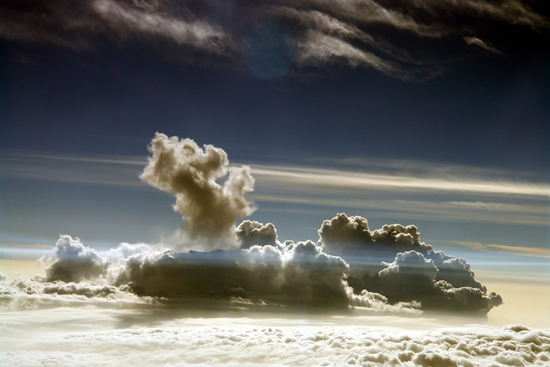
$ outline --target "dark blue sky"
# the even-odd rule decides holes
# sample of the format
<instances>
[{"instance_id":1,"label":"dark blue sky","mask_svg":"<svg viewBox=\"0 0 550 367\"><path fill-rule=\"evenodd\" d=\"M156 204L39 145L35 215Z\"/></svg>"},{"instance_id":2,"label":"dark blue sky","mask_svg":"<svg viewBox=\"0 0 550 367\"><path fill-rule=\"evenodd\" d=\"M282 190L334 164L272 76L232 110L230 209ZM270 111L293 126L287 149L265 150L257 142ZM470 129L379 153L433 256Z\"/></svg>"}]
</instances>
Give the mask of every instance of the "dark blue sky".
<instances>
[{"instance_id":1,"label":"dark blue sky","mask_svg":"<svg viewBox=\"0 0 550 367\"><path fill-rule=\"evenodd\" d=\"M143 166L130 162L126 167L85 165L65 167L58 157L107 158L122 156L145 160L148 145L156 131L223 148L231 161L240 164L339 169L367 174L375 161L376 171L433 180L444 174L465 183L477 180L511 181L530 186L519 195L500 188L485 195L462 190L425 192L357 190L351 186L317 188L277 182L266 175L255 175L259 207L254 219L275 222L287 238L313 238L320 222L343 210L369 217L377 226L394 221L423 224L430 239L480 241L541 247L548 245L548 196L528 194L531 185L548 185L550 161L550 22L544 2L511 0L508 8L495 1L432 2L422 8L416 2L313 0L296 3L277 0L262 2L141 1L85 0L76 5L63 1L5 1L0 7L0 150L4 173L0 181L1 243L15 243L55 237L61 232L87 237L96 244L125 241L150 241L178 227L182 219L168 207L174 198L150 188L127 188L141 183L137 177ZM292 202L295 198L313 200L318 208ZM524 227L516 233L508 227L518 217ZM349 205L318 204L327 197ZM341 158L354 158L354 164L345 165ZM351 204L365 200L364 207ZM384 208L384 199L394 207ZM407 161L417 162L406 169Z\"/></svg>"},{"instance_id":2,"label":"dark blue sky","mask_svg":"<svg viewBox=\"0 0 550 367\"><path fill-rule=\"evenodd\" d=\"M428 81L412 83L385 76L371 69L338 67L331 70L312 70L311 75L287 76L266 80L259 79L246 70L205 69L158 58L152 51L136 47L107 48L100 53L75 52L52 47L31 47L3 41L2 80L2 148L62 153L144 155L146 145L155 131L193 138L200 144L208 143L224 147L235 159L286 160L314 156L345 157L381 157L458 163L546 172L550 163L550 61L542 57L528 60L475 52L464 60L446 64L444 73Z\"/></svg>"}]
</instances>

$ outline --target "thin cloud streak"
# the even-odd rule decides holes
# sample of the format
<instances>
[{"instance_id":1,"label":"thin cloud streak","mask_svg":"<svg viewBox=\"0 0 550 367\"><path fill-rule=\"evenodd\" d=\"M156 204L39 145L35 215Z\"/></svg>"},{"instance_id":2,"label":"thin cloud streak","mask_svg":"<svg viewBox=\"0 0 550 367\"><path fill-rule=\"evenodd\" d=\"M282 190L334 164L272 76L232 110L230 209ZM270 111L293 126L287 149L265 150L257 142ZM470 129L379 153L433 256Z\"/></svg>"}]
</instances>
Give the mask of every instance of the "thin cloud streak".
<instances>
[{"instance_id":1,"label":"thin cloud streak","mask_svg":"<svg viewBox=\"0 0 550 367\"><path fill-rule=\"evenodd\" d=\"M497 182L484 179L475 180L471 179L453 180L440 179L433 177L418 177L395 175L380 173L362 173L327 169L267 166L257 165L252 165L252 172L261 181L284 182L288 184L293 184L347 188L392 189L407 189L413 191L424 191L428 190L449 191L494 194L511 194L516 195L550 197L550 184L503 181Z\"/></svg>"},{"instance_id":2,"label":"thin cloud streak","mask_svg":"<svg viewBox=\"0 0 550 367\"><path fill-rule=\"evenodd\" d=\"M495 253L506 255L514 255L541 258L550 258L550 249L541 247L510 246L509 245L493 244L485 244L473 241L455 241L433 240L426 240L433 242L443 242L457 244L475 251Z\"/></svg>"},{"instance_id":3,"label":"thin cloud streak","mask_svg":"<svg viewBox=\"0 0 550 367\"><path fill-rule=\"evenodd\" d=\"M514 255L539 257L550 258L550 249L546 248L534 247L529 247L513 246L494 244L489 244L488 247L495 248L507 251L504 253L513 253Z\"/></svg>"},{"instance_id":4,"label":"thin cloud streak","mask_svg":"<svg viewBox=\"0 0 550 367\"><path fill-rule=\"evenodd\" d=\"M412 176L411 167L406 167L406 162L397 161L390 169L391 173L383 172L386 161L379 164L373 163L360 169L369 170L373 173L344 170L289 166L274 166L251 164L252 173L257 177L262 177L257 182L263 185L278 184L335 188L365 188L377 190L405 190L420 192L440 191L449 192L528 196L550 198L550 184L545 182L515 181L506 178L518 174L512 171L496 171L501 178L491 180L492 170L486 170L490 175L481 175L485 170L466 166L440 165L435 169L421 171L422 176ZM42 179L55 181L136 186L144 186L137 178L140 171L137 167L144 167L147 159L139 157L103 156L96 157L76 156L63 156L47 154L20 152L5 152L0 154L1 175L8 178ZM478 202L453 202L448 205L463 206L492 207L496 210L523 210L522 207L514 207L510 204L486 203ZM92 167L99 171L113 173L92 179L89 173ZM412 163L412 171L421 166L433 166L430 162L416 162ZM65 169L71 169L63 172L69 176L58 174ZM128 166L127 170L120 166ZM56 171L50 171L50 166ZM63 166L64 162L70 166Z\"/></svg>"}]
</instances>

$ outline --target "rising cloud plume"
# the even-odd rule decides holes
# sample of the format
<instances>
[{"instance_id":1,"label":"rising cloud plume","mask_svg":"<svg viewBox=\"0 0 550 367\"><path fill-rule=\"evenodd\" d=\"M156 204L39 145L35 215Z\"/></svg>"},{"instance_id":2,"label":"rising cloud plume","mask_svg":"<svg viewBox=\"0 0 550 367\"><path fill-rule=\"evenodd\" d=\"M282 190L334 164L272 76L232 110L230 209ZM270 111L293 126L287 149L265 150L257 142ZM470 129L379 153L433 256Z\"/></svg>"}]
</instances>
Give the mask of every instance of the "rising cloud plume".
<instances>
[{"instance_id":1,"label":"rising cloud plume","mask_svg":"<svg viewBox=\"0 0 550 367\"><path fill-rule=\"evenodd\" d=\"M525 48L526 43L520 38L534 38L544 40L550 22L533 1L530 5L521 0L483 1L398 2L367 0L327 0L251 2L146 1L85 0L77 4L58 2L8 1L0 6L0 37L8 40L54 45L79 50L90 50L100 47L106 41L118 44L134 40L150 46L162 43L172 59L202 65L218 64L242 69L247 68L260 79L284 76L292 67L298 74L307 67L324 68L336 64L358 67L372 68L388 76L413 81L430 79L442 73L442 63L468 53L467 47L456 47L456 40L461 39L495 53L503 45L512 53ZM416 51L426 49L441 41L449 43L450 51L427 55ZM487 33L483 23L489 23L499 32ZM266 46L272 58L266 57Z\"/></svg>"},{"instance_id":2,"label":"rising cloud plume","mask_svg":"<svg viewBox=\"0 0 550 367\"><path fill-rule=\"evenodd\" d=\"M253 207L244 195L253 190L254 180L250 173L250 168L246 166L239 168L228 166L227 154L221 149L208 144L202 149L192 139L184 139L180 140L176 137L170 137L157 133L149 148L152 155L140 178L152 186L175 196L176 202L173 207L175 211L179 211L186 222L185 234L189 235L189 240L203 243L208 247L228 248L237 245L234 228L237 218L250 215L253 211ZM223 185L215 181L229 175Z\"/></svg>"}]
</instances>

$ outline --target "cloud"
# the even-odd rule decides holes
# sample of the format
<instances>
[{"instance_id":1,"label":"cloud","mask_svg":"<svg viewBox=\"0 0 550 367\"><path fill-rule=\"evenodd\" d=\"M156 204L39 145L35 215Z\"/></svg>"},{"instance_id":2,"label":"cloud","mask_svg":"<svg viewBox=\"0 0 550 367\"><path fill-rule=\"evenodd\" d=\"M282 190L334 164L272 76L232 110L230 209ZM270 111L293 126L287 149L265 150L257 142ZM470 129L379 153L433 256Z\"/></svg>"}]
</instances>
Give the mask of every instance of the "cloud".
<instances>
[{"instance_id":1,"label":"cloud","mask_svg":"<svg viewBox=\"0 0 550 367\"><path fill-rule=\"evenodd\" d=\"M110 0L95 0L91 2L91 9L97 13L114 32L123 35L133 31L148 34L157 35L174 41L181 45L191 46L196 49L216 53L222 53L225 46L223 46L227 38L222 29L214 24L205 21L193 19L179 19L163 14L156 14L155 12L159 7L159 2L133 1L134 5L139 9L129 7Z\"/></svg>"},{"instance_id":2,"label":"cloud","mask_svg":"<svg viewBox=\"0 0 550 367\"><path fill-rule=\"evenodd\" d=\"M386 312L415 312L415 308L430 309L450 309L484 315L503 301L497 293L487 293L487 288L477 281L466 260L447 255L420 241L420 233L415 225L387 224L381 228L371 231L365 218L341 213L321 225L318 242L279 242L274 224L245 220L235 228L237 218L251 214L253 207L244 195L253 190L254 180L248 167L230 167L226 152L209 144L201 148L191 139L180 139L157 133L148 147L151 154L140 178L152 186L175 196L174 210L181 213L186 223L174 248L165 248L142 243L134 244L123 243L105 252L98 252L82 244L78 238L62 235L54 248L55 256L42 282L87 283L97 286L124 287L125 291L141 296L172 300L185 298L234 301L257 304L346 309L350 307L364 307ZM80 294L75 287L65 287L55 293L84 295L96 299L97 291Z\"/></svg>"},{"instance_id":3,"label":"cloud","mask_svg":"<svg viewBox=\"0 0 550 367\"><path fill-rule=\"evenodd\" d=\"M480 251L500 253L507 254L511 254L521 256L527 256L541 258L550 258L550 250L546 248L536 247L514 246L505 245L497 244L483 244L479 242L463 241L441 241L444 242L454 243Z\"/></svg>"},{"instance_id":4,"label":"cloud","mask_svg":"<svg viewBox=\"0 0 550 367\"><path fill-rule=\"evenodd\" d=\"M392 77L413 81L421 81L435 77L443 71L441 64L460 55L460 49L452 46L455 37L462 37L468 42L493 52L499 52L483 38L505 43L512 52L520 52L525 45L516 32L518 26L526 37L541 40L540 31L548 29L550 21L539 12L535 2L532 7L519 0L505 0L497 2L486 0L423 2L414 1L384 2L369 0L310 0L297 2L285 0L266 2L187 2L183 4L169 0L157 1L135 0L122 2L111 0L92 0L80 2L77 6L69 3L25 0L3 4L0 8L0 37L14 41L54 45L79 50L95 50L107 41L117 45L134 40L158 49L158 43L163 45L169 58L199 65L223 65L244 70L246 66L250 31L266 24L276 24L291 34L298 47L292 75L299 74L308 68L328 68L335 64L371 68ZM260 77L284 75L293 58L284 58L286 66L277 73L258 73L254 66L251 71ZM275 49L272 60L280 60L287 48ZM452 47L433 47L433 39L446 41ZM497 31L487 33L487 24ZM534 52L541 43L537 41L533 43ZM430 55L417 51L431 49ZM252 53L261 49L252 47Z\"/></svg>"},{"instance_id":5,"label":"cloud","mask_svg":"<svg viewBox=\"0 0 550 367\"><path fill-rule=\"evenodd\" d=\"M384 295L390 303L419 301L424 309L443 309L486 314L491 308L502 304L502 298L497 293L487 293L487 288L477 281L466 260L447 255L420 241L420 234L414 225L404 226L399 224L385 225L380 229L371 231L365 218L354 216L350 217L342 213L329 220L324 221L319 231L319 244L325 252L340 256L350 264L350 272L347 281L354 290L366 289L372 292Z\"/></svg>"},{"instance_id":6,"label":"cloud","mask_svg":"<svg viewBox=\"0 0 550 367\"><path fill-rule=\"evenodd\" d=\"M447 274L439 277L440 281L435 279L440 271L431 259L427 259L420 253L413 250L397 254L395 261L389 264L374 277L366 282L370 289L383 294L392 302L414 300L420 302L425 310L440 310L481 313L486 314L494 307L502 304L502 298L494 292L487 294L485 287L474 280L472 273L471 277L464 276L465 264L455 259L450 261L456 265L448 265L449 259L444 269ZM473 286L461 285L460 281L470 281ZM445 280L451 278L456 286Z\"/></svg>"},{"instance_id":7,"label":"cloud","mask_svg":"<svg viewBox=\"0 0 550 367\"><path fill-rule=\"evenodd\" d=\"M171 300L188 299L237 301L259 305L303 306L328 309L346 309L351 306L368 308L376 311L412 313L418 307L427 310L452 310L484 315L492 308L502 303L501 297L494 292L488 294L486 288L476 281L468 263L463 259L446 255L419 241L419 233L415 226L387 225L380 230L370 231L364 218L340 214L330 221L325 221L319 231L320 243L287 241L283 244L278 241L273 224L264 225L258 222L245 221L235 229L242 249L225 250L177 252L144 244L123 244L104 253L98 253L68 236L62 236L55 248L57 259L47 268L45 282L90 282L97 285L114 287L137 295ZM95 291L88 291L88 297L96 297ZM65 293L78 294L73 287ZM394 262L384 262L391 258Z\"/></svg>"},{"instance_id":8,"label":"cloud","mask_svg":"<svg viewBox=\"0 0 550 367\"><path fill-rule=\"evenodd\" d=\"M261 222L245 220L236 228L236 234L241 243L241 249L247 249L255 245L263 246L267 245L274 246L280 246L277 240L277 232L274 225L271 223L264 225Z\"/></svg>"},{"instance_id":9,"label":"cloud","mask_svg":"<svg viewBox=\"0 0 550 367\"><path fill-rule=\"evenodd\" d=\"M496 49L492 46L484 42L480 39L476 37L464 37L465 42L469 45L475 45L493 53L497 54L501 54L501 52Z\"/></svg>"},{"instance_id":10,"label":"cloud","mask_svg":"<svg viewBox=\"0 0 550 367\"><path fill-rule=\"evenodd\" d=\"M12 281L0 283L0 311L14 311L39 310L63 307L72 307L87 306L133 308L153 304L157 301L151 297L138 296L131 292L130 286L126 285L118 287L105 284L92 284L84 282L79 283L58 281L50 282L45 279L38 277L31 279L27 277L18 277Z\"/></svg>"},{"instance_id":11,"label":"cloud","mask_svg":"<svg viewBox=\"0 0 550 367\"><path fill-rule=\"evenodd\" d=\"M250 215L254 210L251 204L244 195L254 189L254 179L250 173L250 168L246 166L238 168L229 166L227 155L222 149L206 144L203 151L192 139L184 139L180 140L176 137L170 138L163 134L157 133L151 143L149 149L152 155L140 178L150 185L175 196L176 202L173 207L175 211L179 211L186 222L185 234L190 237L191 247L200 242L206 249L236 247L237 242L234 229L237 218ZM215 181L229 174L222 186Z\"/></svg>"},{"instance_id":12,"label":"cloud","mask_svg":"<svg viewBox=\"0 0 550 367\"><path fill-rule=\"evenodd\" d=\"M54 250L57 260L46 269L47 281L60 280L66 282L79 282L86 279L93 279L98 277L103 274L106 269L107 265L103 257L101 256L92 249L81 244L79 238L74 239L67 235L62 235L55 245Z\"/></svg>"},{"instance_id":13,"label":"cloud","mask_svg":"<svg viewBox=\"0 0 550 367\"><path fill-rule=\"evenodd\" d=\"M425 252L430 251L434 248L419 241L419 234L418 229L414 226L404 226L397 224L383 226L380 230L370 231L367 220L359 216L354 216L348 217L345 213L341 213L330 220L325 220L318 232L320 237L319 242L327 253L331 253L351 259L356 256L366 255L379 265L383 261L391 261L395 256L399 252L412 249L416 249Z\"/></svg>"},{"instance_id":14,"label":"cloud","mask_svg":"<svg viewBox=\"0 0 550 367\"><path fill-rule=\"evenodd\" d=\"M341 258L324 253L317 245L310 241L296 243L288 242L283 246L253 246L245 250L229 251L174 253L170 251L160 251L135 255L123 260L123 266L118 269L115 285L131 284L139 294L172 298L189 297L208 299L248 300L258 304L280 304L288 306L305 306L309 307L347 309L349 305L360 306L382 311L395 312L413 312L406 304L389 305L384 297L366 291L355 295L344 280L349 266Z\"/></svg>"},{"instance_id":15,"label":"cloud","mask_svg":"<svg viewBox=\"0 0 550 367\"><path fill-rule=\"evenodd\" d=\"M484 327L476 327L417 332L396 328L392 330L358 325L348 327L299 325L276 326L260 325L231 326L159 327L110 330L89 332L27 333L25 343L17 343L8 353L0 354L0 361L10 365L52 364L58 366L74 366L76 361L85 359L88 365L116 366L123 365L147 366L161 363L165 365L181 365L184 360L186 364L215 366L240 365L280 365L383 366L464 367L501 365L514 366L546 366L550 360L550 335L547 331L524 328L505 328L501 330Z\"/></svg>"},{"instance_id":16,"label":"cloud","mask_svg":"<svg viewBox=\"0 0 550 367\"><path fill-rule=\"evenodd\" d=\"M218 304L227 308L234 302L251 305L262 306L306 307L327 310L347 310L351 305L380 312L418 313L415 303L398 303L390 305L385 297L365 290L354 294L345 279L349 266L342 258L324 253L321 248L311 241L270 245L254 245L247 249L224 251L197 252L193 251L178 253L168 249L156 248L143 244L122 244L117 248L101 253L81 244L79 240L66 235L61 237L55 248L56 260L47 268L46 277L37 276L33 279L20 277L2 286L0 299L3 307L9 309L32 309L58 307L68 305L108 303L122 301L132 304L156 302L177 304L182 302ZM272 227L246 222L242 229L249 225L268 230Z\"/></svg>"},{"instance_id":17,"label":"cloud","mask_svg":"<svg viewBox=\"0 0 550 367\"><path fill-rule=\"evenodd\" d=\"M444 177L429 174L424 177L411 175L404 172L399 174L381 173L365 173L348 170L324 169L305 167L291 167L252 165L252 171L256 177L261 177L263 181L274 184L284 182L288 185L307 185L311 187L351 188L360 188L405 190L421 192L428 190L436 190L444 192L460 192L481 193L497 195L517 195L550 197L550 186L543 182L515 182L510 179L504 179L500 181L490 180L484 177L460 177L454 176Z\"/></svg>"},{"instance_id":18,"label":"cloud","mask_svg":"<svg viewBox=\"0 0 550 367\"><path fill-rule=\"evenodd\" d=\"M539 257L550 258L550 249L546 248L534 247L512 246L503 245L497 244L489 244L485 246L490 248L494 248L506 251L506 253L512 253L516 255L525 256L530 256Z\"/></svg>"}]
</instances>

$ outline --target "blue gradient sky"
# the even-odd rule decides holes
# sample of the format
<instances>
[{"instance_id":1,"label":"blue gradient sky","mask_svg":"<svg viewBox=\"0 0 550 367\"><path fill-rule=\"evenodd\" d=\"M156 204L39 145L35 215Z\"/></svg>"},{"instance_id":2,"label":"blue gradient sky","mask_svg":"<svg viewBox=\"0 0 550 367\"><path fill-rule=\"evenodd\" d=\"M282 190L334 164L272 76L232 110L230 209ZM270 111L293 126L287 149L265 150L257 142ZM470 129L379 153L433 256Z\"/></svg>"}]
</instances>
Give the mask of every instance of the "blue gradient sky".
<instances>
[{"instance_id":1,"label":"blue gradient sky","mask_svg":"<svg viewBox=\"0 0 550 367\"><path fill-rule=\"evenodd\" d=\"M61 233L80 237L86 245L105 250L122 242L161 243L182 226L181 214L172 211L173 197L141 182L138 177L146 163L147 145L157 131L220 147L227 151L231 164L249 164L256 179L255 191L249 195L258 207L249 219L274 223L282 240L317 240L321 222L341 212L366 217L372 230L387 223L416 224L424 241L452 255L466 257L473 267L489 274L523 274L544 279L550 268L550 93L549 23L544 6L533 1L530 18L513 24L487 13L487 24L465 15L443 32L435 26L430 37L405 28L391 29L358 21L351 25L407 53L413 61L402 62L393 54L380 65L357 62L338 48L330 51L339 57L308 60L303 26L284 20L275 25L258 21L242 27L231 24L226 8L208 13L196 3L187 10L231 32L233 39L225 44L227 55L210 54L186 39L175 45L171 34L126 24L129 36L112 24L97 34L87 28L82 34L67 32L65 10L42 4L43 10L9 3L0 7L6 11L0 21L21 26L19 36L0 28L0 252L4 260L34 260L50 251ZM430 76L410 81L416 66L425 64ZM465 36L483 37L485 48L466 43ZM170 19L186 18L172 8L165 8ZM51 19L47 25L31 22L33 16ZM357 40L348 44L363 52L368 49ZM237 40L248 46L237 52L231 47ZM286 42L297 42L296 50L285 49ZM397 72L383 71L395 62ZM206 44L216 46L218 39L209 39ZM138 14L128 4L128 14ZM43 39L32 32L43 32Z\"/></svg>"}]
</instances>

